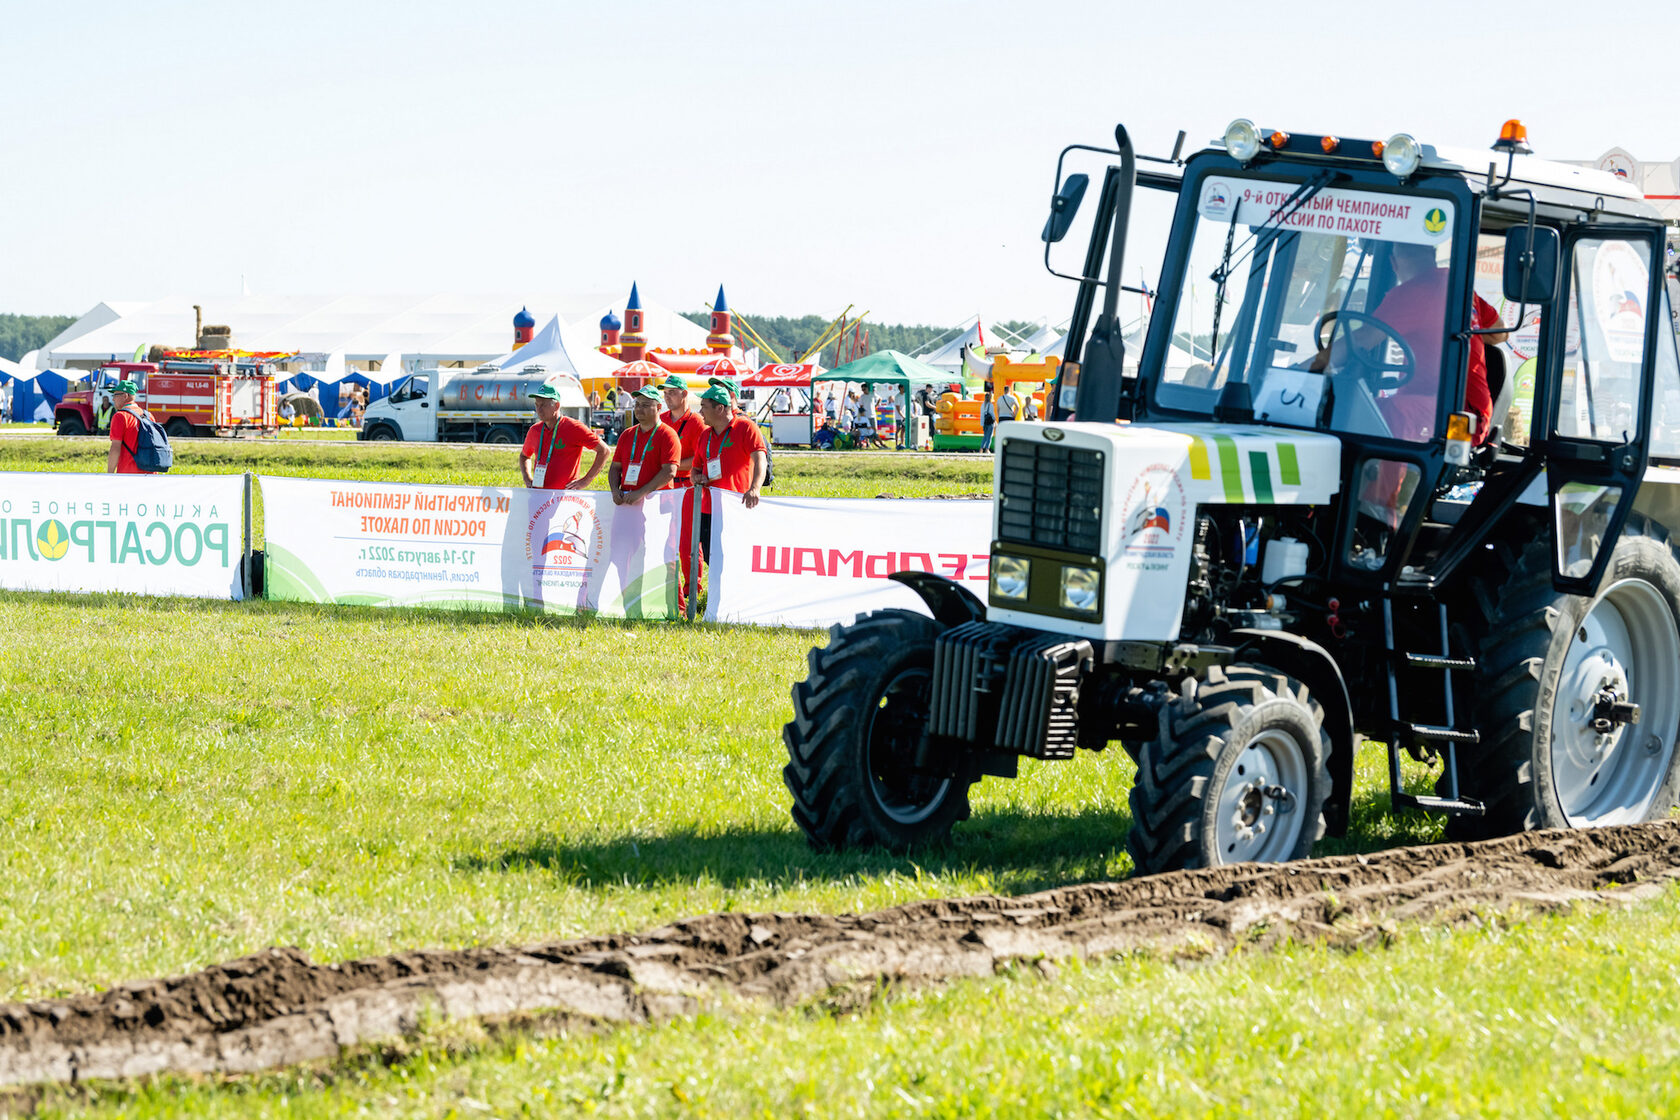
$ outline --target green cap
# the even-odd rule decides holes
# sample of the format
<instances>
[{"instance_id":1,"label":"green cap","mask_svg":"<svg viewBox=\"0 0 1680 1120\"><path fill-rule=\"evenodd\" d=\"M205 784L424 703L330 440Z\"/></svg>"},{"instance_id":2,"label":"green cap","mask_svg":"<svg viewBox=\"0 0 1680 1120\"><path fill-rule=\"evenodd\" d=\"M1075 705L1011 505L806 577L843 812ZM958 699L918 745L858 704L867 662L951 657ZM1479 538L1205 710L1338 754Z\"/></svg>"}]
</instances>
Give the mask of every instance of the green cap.
<instances>
[{"instance_id":1,"label":"green cap","mask_svg":"<svg viewBox=\"0 0 1680 1120\"><path fill-rule=\"evenodd\" d=\"M675 389L686 390L688 387L685 381L681 378L674 374L670 374L660 385L659 388L664 389Z\"/></svg>"},{"instance_id":2,"label":"green cap","mask_svg":"<svg viewBox=\"0 0 1680 1120\"><path fill-rule=\"evenodd\" d=\"M130 395L137 395L138 391L137 383L133 380L129 379L123 379L111 383L108 387L112 393L126 393Z\"/></svg>"},{"instance_id":3,"label":"green cap","mask_svg":"<svg viewBox=\"0 0 1680 1120\"><path fill-rule=\"evenodd\" d=\"M661 396L658 387L648 384L634 391L633 396L650 400L656 402L661 401Z\"/></svg>"},{"instance_id":4,"label":"green cap","mask_svg":"<svg viewBox=\"0 0 1680 1120\"><path fill-rule=\"evenodd\" d=\"M708 379L709 385L713 387L721 387L737 398L740 394L740 384L736 379L719 376L713 376Z\"/></svg>"},{"instance_id":5,"label":"green cap","mask_svg":"<svg viewBox=\"0 0 1680 1120\"><path fill-rule=\"evenodd\" d=\"M559 401L563 398L558 388L554 385L545 383L528 394L529 398Z\"/></svg>"},{"instance_id":6,"label":"green cap","mask_svg":"<svg viewBox=\"0 0 1680 1120\"><path fill-rule=\"evenodd\" d=\"M730 406L732 402L727 390L715 384L700 395L702 400L708 400L726 406Z\"/></svg>"}]
</instances>

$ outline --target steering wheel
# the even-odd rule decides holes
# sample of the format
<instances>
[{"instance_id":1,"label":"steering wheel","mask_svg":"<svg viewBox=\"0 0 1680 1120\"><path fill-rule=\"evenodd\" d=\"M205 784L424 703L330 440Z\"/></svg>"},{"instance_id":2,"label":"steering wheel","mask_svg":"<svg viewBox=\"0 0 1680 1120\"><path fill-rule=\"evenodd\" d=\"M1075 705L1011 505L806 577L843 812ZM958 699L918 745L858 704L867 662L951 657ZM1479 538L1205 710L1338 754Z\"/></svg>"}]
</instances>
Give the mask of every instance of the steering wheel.
<instances>
[{"instance_id":1,"label":"steering wheel","mask_svg":"<svg viewBox=\"0 0 1680 1120\"><path fill-rule=\"evenodd\" d=\"M1323 312L1314 328L1314 338L1320 352L1327 352L1334 337L1334 328L1326 340L1325 326L1339 323L1343 326L1347 345L1346 353L1351 365L1360 368L1363 376L1377 388L1392 390L1402 387L1412 379L1416 372L1415 356L1408 342L1392 326L1370 314L1349 310ZM1366 326L1373 328L1383 336L1376 344L1362 348L1355 341L1354 329ZM1387 348L1391 341L1399 347L1401 358L1398 363L1388 362Z\"/></svg>"}]
</instances>

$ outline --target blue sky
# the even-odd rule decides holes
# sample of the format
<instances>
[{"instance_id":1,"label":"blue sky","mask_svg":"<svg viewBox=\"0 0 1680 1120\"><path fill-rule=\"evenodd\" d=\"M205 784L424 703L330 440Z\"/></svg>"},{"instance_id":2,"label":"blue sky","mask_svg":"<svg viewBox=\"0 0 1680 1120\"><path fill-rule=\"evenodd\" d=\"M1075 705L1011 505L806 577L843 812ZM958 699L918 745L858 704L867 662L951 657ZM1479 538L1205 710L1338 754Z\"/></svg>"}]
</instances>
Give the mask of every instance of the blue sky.
<instances>
[{"instance_id":1,"label":"blue sky","mask_svg":"<svg viewBox=\"0 0 1680 1120\"><path fill-rule=\"evenodd\" d=\"M157 2L6 5L6 66L0 77L0 311L77 314L98 301L186 295L207 306L240 290L278 293L617 290L636 280L651 300L696 309L724 282L737 309L764 315L870 309L877 321L954 322L972 313L1063 319L1072 291L1043 272L1038 241L1058 151L1069 142L1104 143L1123 120L1143 150L1165 152L1181 127L1197 146L1243 115L1269 127L1375 137L1406 129L1427 142L1483 147L1507 116L1525 119L1538 155L1581 160L1619 144L1646 161L1680 157L1671 45L1680 40L1680 4L1464 4L1063 3L493 3L233 3ZM1153 270L1147 243L1129 259Z\"/></svg>"}]
</instances>

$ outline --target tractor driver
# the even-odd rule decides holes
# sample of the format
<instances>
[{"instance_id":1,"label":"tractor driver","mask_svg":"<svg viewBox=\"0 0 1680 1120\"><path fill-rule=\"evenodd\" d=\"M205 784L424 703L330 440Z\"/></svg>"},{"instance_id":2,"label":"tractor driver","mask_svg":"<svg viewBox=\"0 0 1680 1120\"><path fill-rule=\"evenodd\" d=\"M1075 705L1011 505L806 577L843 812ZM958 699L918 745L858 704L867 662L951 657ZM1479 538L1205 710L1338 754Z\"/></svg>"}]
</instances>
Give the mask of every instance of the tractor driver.
<instances>
[{"instance_id":1,"label":"tractor driver","mask_svg":"<svg viewBox=\"0 0 1680 1120\"><path fill-rule=\"evenodd\" d=\"M1380 398L1377 404L1392 433L1399 438L1423 442L1433 438L1437 390L1440 378L1449 271L1437 264L1435 247L1427 244L1394 243L1390 254L1397 282L1362 319L1380 321L1411 350L1410 377L1390 394ZM1485 441L1490 431L1492 400L1488 384L1485 342L1502 343L1509 333L1471 335L1465 406L1476 418L1475 442ZM1384 331L1363 321L1351 324L1355 347L1367 353L1381 354L1388 348ZM1498 312L1478 295L1473 294L1472 326L1481 330L1498 324ZM1344 368L1347 344L1345 331L1332 346L1329 364L1334 368Z\"/></svg>"}]
</instances>

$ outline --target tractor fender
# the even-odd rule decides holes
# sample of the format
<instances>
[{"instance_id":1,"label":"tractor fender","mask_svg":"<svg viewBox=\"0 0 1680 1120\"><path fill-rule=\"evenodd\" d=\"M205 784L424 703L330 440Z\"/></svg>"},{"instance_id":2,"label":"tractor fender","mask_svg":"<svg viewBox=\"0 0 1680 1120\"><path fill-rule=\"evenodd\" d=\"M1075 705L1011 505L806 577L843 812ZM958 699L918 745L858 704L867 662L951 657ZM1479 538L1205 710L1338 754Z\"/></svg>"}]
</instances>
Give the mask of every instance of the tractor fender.
<instances>
[{"instance_id":1,"label":"tractor fender","mask_svg":"<svg viewBox=\"0 0 1680 1120\"><path fill-rule=\"evenodd\" d=\"M1355 755L1359 746L1347 687L1340 667L1325 648L1304 637L1283 632L1240 629L1231 631L1230 640L1236 651L1235 660L1260 662L1298 679L1310 689L1324 713L1324 728L1332 742L1328 765L1333 786L1323 809L1328 835L1344 836L1348 826Z\"/></svg>"},{"instance_id":2,"label":"tractor fender","mask_svg":"<svg viewBox=\"0 0 1680 1120\"><path fill-rule=\"evenodd\" d=\"M936 621L948 629L968 622L986 621L985 605L967 588L946 577L923 571L902 571L890 574L888 578L907 586L923 600Z\"/></svg>"}]
</instances>

